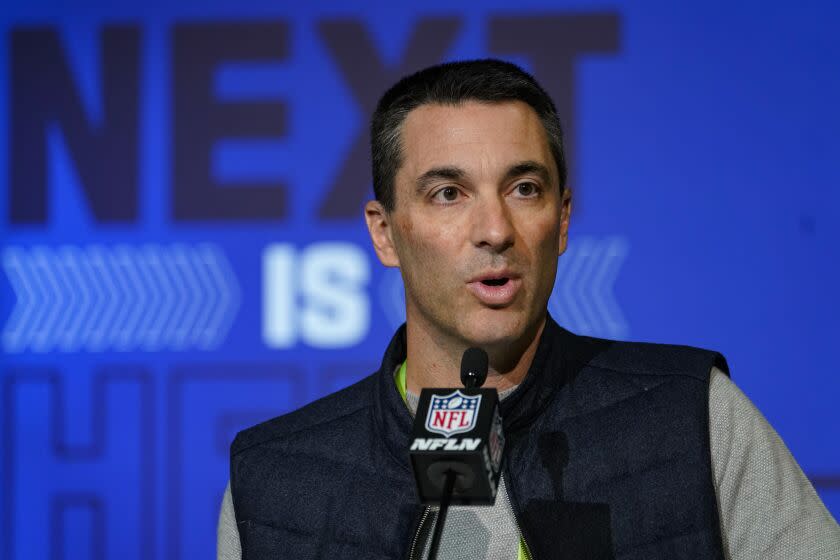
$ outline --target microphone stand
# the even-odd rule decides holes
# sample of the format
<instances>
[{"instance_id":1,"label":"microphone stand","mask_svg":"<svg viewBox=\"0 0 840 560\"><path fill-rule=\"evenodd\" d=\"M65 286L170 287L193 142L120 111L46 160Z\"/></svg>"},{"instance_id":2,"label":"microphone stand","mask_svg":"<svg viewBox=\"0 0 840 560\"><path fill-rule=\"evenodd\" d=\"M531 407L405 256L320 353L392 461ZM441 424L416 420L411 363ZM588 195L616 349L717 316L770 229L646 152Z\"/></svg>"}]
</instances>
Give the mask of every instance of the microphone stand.
<instances>
[{"instance_id":1,"label":"microphone stand","mask_svg":"<svg viewBox=\"0 0 840 560\"><path fill-rule=\"evenodd\" d=\"M432 538L428 560L436 560L442 532L454 487L455 480L457 475L452 469L446 471L446 476L439 511Z\"/></svg>"}]
</instances>

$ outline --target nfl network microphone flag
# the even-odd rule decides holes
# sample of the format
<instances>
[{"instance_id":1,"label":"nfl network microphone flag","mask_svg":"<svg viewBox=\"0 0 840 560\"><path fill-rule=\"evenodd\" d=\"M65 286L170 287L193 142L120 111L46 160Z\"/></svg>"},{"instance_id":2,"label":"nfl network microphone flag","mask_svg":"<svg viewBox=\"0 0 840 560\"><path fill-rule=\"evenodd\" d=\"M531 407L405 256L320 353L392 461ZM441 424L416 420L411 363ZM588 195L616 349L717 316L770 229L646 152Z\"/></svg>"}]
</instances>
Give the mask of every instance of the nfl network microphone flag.
<instances>
[{"instance_id":1,"label":"nfl network microphone flag","mask_svg":"<svg viewBox=\"0 0 840 560\"><path fill-rule=\"evenodd\" d=\"M456 475L451 503L458 505L490 505L494 503L499 479L504 440L499 412L497 391L493 389L465 388L450 389L422 389L413 431L410 454L420 499L423 504L440 504L447 471L453 471Z\"/></svg>"},{"instance_id":2,"label":"nfl network microphone flag","mask_svg":"<svg viewBox=\"0 0 840 560\"><path fill-rule=\"evenodd\" d=\"M427 430L449 437L457 433L467 432L475 428L478 407L481 401L481 395L471 396L466 395L458 389L452 393L444 396L432 394L425 426Z\"/></svg>"}]
</instances>

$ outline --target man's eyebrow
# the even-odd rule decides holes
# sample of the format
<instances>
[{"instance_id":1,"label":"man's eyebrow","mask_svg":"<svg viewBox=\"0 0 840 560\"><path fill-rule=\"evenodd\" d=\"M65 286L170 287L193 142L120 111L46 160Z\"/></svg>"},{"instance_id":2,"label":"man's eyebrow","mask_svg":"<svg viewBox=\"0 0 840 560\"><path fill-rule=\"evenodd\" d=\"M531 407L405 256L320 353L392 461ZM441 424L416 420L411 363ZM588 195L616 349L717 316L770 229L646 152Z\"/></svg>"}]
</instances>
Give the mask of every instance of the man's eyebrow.
<instances>
[{"instance_id":1,"label":"man's eyebrow","mask_svg":"<svg viewBox=\"0 0 840 560\"><path fill-rule=\"evenodd\" d=\"M549 184L551 178L549 170L545 165L535 161L528 160L520 162L510 167L505 175L505 182L509 181L517 177L530 174L537 175L544 183Z\"/></svg>"},{"instance_id":2,"label":"man's eyebrow","mask_svg":"<svg viewBox=\"0 0 840 560\"><path fill-rule=\"evenodd\" d=\"M418 192L425 189L433 182L440 179L456 181L462 179L467 175L464 170L455 166L443 166L431 168L418 177L416 183Z\"/></svg>"}]
</instances>

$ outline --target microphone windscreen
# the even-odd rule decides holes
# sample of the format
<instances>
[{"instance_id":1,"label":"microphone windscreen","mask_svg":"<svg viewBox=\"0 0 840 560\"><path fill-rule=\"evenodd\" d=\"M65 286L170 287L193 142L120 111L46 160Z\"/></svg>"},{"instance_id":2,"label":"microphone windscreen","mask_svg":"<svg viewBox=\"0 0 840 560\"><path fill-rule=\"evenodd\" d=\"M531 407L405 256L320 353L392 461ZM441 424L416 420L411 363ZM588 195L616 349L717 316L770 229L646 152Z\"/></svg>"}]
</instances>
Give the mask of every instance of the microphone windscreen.
<instances>
[{"instance_id":1,"label":"microphone windscreen","mask_svg":"<svg viewBox=\"0 0 840 560\"><path fill-rule=\"evenodd\" d=\"M466 350L462 356L460 377L462 384L466 387L478 388L482 386L486 379L488 371L488 355L483 349L476 347L471 347Z\"/></svg>"}]
</instances>

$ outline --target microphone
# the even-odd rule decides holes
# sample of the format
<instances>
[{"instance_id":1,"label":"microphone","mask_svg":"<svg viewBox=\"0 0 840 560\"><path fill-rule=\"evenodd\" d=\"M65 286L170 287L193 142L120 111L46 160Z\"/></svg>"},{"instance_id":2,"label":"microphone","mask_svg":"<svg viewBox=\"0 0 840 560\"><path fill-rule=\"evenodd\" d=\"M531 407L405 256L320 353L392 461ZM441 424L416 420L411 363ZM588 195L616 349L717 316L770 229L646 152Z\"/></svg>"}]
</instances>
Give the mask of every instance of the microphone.
<instances>
[{"instance_id":1,"label":"microphone","mask_svg":"<svg viewBox=\"0 0 840 560\"><path fill-rule=\"evenodd\" d=\"M464 388L426 388L422 390L413 427L410 456L420 501L428 505L491 505L495 503L499 480L504 441L497 389L480 388L487 378L488 358L484 350L473 347L464 352L461 364L461 378Z\"/></svg>"},{"instance_id":2,"label":"microphone","mask_svg":"<svg viewBox=\"0 0 840 560\"><path fill-rule=\"evenodd\" d=\"M462 356L460 377L461 381L465 388L480 388L486 380L488 369L488 357L486 352L480 348L472 347L466 350Z\"/></svg>"}]
</instances>

